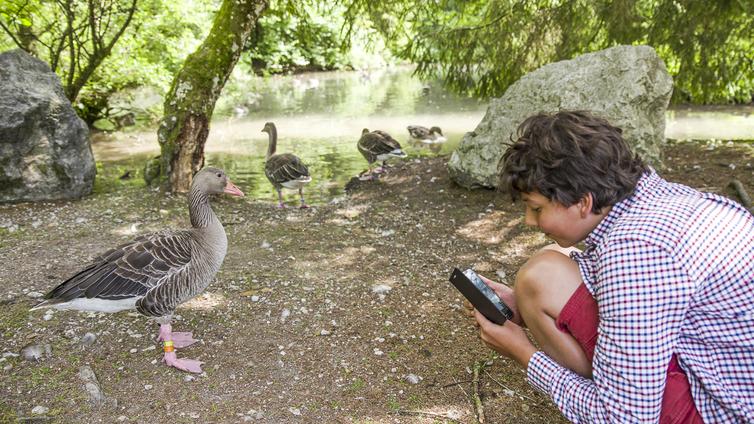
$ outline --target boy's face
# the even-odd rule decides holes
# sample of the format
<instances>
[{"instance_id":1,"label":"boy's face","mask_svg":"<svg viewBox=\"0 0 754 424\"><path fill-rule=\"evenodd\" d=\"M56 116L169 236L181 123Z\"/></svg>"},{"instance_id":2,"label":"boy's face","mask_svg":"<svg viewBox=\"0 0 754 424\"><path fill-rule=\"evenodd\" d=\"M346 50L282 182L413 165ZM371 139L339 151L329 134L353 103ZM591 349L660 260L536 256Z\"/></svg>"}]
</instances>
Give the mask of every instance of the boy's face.
<instances>
[{"instance_id":1,"label":"boy's face","mask_svg":"<svg viewBox=\"0 0 754 424\"><path fill-rule=\"evenodd\" d=\"M557 202L547 198L538 192L534 191L529 193L522 193L522 199L526 204L525 221L527 225L536 227L561 247L571 247L584 240L587 236L599 223L605 214L596 215L591 210L591 196L589 195L575 204L567 207Z\"/></svg>"}]
</instances>

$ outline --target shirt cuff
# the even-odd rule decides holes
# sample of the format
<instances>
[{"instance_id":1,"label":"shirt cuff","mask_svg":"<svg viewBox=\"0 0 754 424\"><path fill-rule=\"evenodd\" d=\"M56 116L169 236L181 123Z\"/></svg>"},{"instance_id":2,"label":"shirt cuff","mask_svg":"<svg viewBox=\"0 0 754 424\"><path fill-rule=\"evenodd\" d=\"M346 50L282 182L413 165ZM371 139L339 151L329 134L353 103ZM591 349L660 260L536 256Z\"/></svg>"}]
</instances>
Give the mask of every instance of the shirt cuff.
<instances>
[{"instance_id":1,"label":"shirt cuff","mask_svg":"<svg viewBox=\"0 0 754 424\"><path fill-rule=\"evenodd\" d=\"M552 359L543 352L541 351L537 351L531 357L527 367L527 379L532 386L544 393L549 395L550 393L551 384L554 382L555 376L561 367Z\"/></svg>"}]
</instances>

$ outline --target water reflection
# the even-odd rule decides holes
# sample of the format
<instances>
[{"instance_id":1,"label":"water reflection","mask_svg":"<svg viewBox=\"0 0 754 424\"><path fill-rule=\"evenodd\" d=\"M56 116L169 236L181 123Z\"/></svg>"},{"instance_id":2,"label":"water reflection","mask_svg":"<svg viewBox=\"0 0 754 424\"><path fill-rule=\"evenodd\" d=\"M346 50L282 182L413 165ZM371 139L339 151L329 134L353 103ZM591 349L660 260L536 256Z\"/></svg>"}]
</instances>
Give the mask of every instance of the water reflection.
<instances>
[{"instance_id":1,"label":"water reflection","mask_svg":"<svg viewBox=\"0 0 754 424\"><path fill-rule=\"evenodd\" d=\"M309 167L314 181L305 189L306 198L315 205L323 203L340 194L348 180L365 169L367 165L355 146L363 128L386 130L402 144L410 159L419 156L447 155L453 151L465 133L474 129L481 120L486 110L487 103L448 93L437 83L425 83L412 76L408 68L369 72L342 72L307 74L230 82L217 106L206 147L207 163L223 167L250 197L276 202L276 194L263 174L263 164L267 146L267 134L260 132L266 121L275 121L279 132L278 151L297 154ZM754 106L741 107L701 107L672 109L667 113L666 137L678 139L754 139ZM159 153L155 130L96 136L92 146L98 161L113 162L139 170L146 159ZM429 144L411 140L406 129L407 125L440 126L448 139L445 143ZM284 190L285 201L296 205L297 193Z\"/></svg>"}]
</instances>

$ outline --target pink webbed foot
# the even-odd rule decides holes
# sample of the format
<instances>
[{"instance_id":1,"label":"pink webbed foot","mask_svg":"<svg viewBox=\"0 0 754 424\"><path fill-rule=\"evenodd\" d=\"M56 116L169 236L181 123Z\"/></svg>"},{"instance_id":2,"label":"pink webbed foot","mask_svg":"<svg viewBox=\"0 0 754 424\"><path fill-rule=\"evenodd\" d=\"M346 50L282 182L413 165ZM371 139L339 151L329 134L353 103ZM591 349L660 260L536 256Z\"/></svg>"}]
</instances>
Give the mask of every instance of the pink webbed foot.
<instances>
[{"instance_id":1,"label":"pink webbed foot","mask_svg":"<svg viewBox=\"0 0 754 424\"><path fill-rule=\"evenodd\" d=\"M183 348L191 345L197 342L199 340L194 339L191 332L172 332L171 336L174 343L174 348Z\"/></svg>"},{"instance_id":2,"label":"pink webbed foot","mask_svg":"<svg viewBox=\"0 0 754 424\"><path fill-rule=\"evenodd\" d=\"M309 205L303 204L300 207L300 209L309 209L310 207Z\"/></svg>"},{"instance_id":3,"label":"pink webbed foot","mask_svg":"<svg viewBox=\"0 0 754 424\"><path fill-rule=\"evenodd\" d=\"M196 373L202 373L201 365L205 362L189 359L178 359L174 350L171 352L166 352L164 355L163 361L168 365L187 372Z\"/></svg>"},{"instance_id":4,"label":"pink webbed foot","mask_svg":"<svg viewBox=\"0 0 754 424\"><path fill-rule=\"evenodd\" d=\"M284 203L280 202L279 202L277 207L280 209L286 209L286 207Z\"/></svg>"}]
</instances>

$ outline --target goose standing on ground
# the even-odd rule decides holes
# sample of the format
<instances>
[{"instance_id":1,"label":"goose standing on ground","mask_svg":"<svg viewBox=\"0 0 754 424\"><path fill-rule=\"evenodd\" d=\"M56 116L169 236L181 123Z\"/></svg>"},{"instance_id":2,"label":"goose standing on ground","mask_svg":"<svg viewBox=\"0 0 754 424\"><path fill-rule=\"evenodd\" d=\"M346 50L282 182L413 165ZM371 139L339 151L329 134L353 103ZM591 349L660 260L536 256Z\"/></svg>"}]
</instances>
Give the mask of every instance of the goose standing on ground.
<instances>
[{"instance_id":1,"label":"goose standing on ground","mask_svg":"<svg viewBox=\"0 0 754 424\"><path fill-rule=\"evenodd\" d=\"M164 344L164 363L188 372L200 373L202 362L189 359L177 359L174 349L185 347L196 342L190 332L182 333L172 332L171 319L177 306L203 292L213 279L224 259L227 248L227 238L223 227L210 205L210 195L224 193L236 196L244 195L227 177L223 170L207 167L198 172L193 179L188 197L191 228L186 230L167 231L141 236L130 242L110 250L99 256L88 266L46 294L44 301L31 310L49 307L86 311L114 312L133 309L146 316L155 318L160 325L159 338Z\"/></svg>"},{"instance_id":2,"label":"goose standing on ground","mask_svg":"<svg viewBox=\"0 0 754 424\"><path fill-rule=\"evenodd\" d=\"M390 157L405 158L406 154L402 150L400 144L386 132L380 130L370 131L366 127L362 131L362 135L357 144L358 149L367 161L369 167L368 172L360 174L360 179L375 179L375 173L381 173L386 171L386 162ZM382 165L374 170L370 169L375 161L381 161Z\"/></svg>"},{"instance_id":3,"label":"goose standing on ground","mask_svg":"<svg viewBox=\"0 0 754 424\"><path fill-rule=\"evenodd\" d=\"M443 135L442 131L439 127L435 126L428 128L422 126L414 125L409 125L407 129L412 139L414 139L426 143L441 143L447 141L447 138Z\"/></svg>"},{"instance_id":4,"label":"goose standing on ground","mask_svg":"<svg viewBox=\"0 0 754 424\"><path fill-rule=\"evenodd\" d=\"M277 141L277 132L275 124L271 122L267 122L262 131L268 133L269 141L265 167L265 175L277 191L279 200L278 207L285 208L281 191L283 187L291 189L298 189L301 201L301 208L308 208L305 202L303 194L303 187L311 181L311 177L307 166L295 155L288 153L275 154Z\"/></svg>"}]
</instances>

